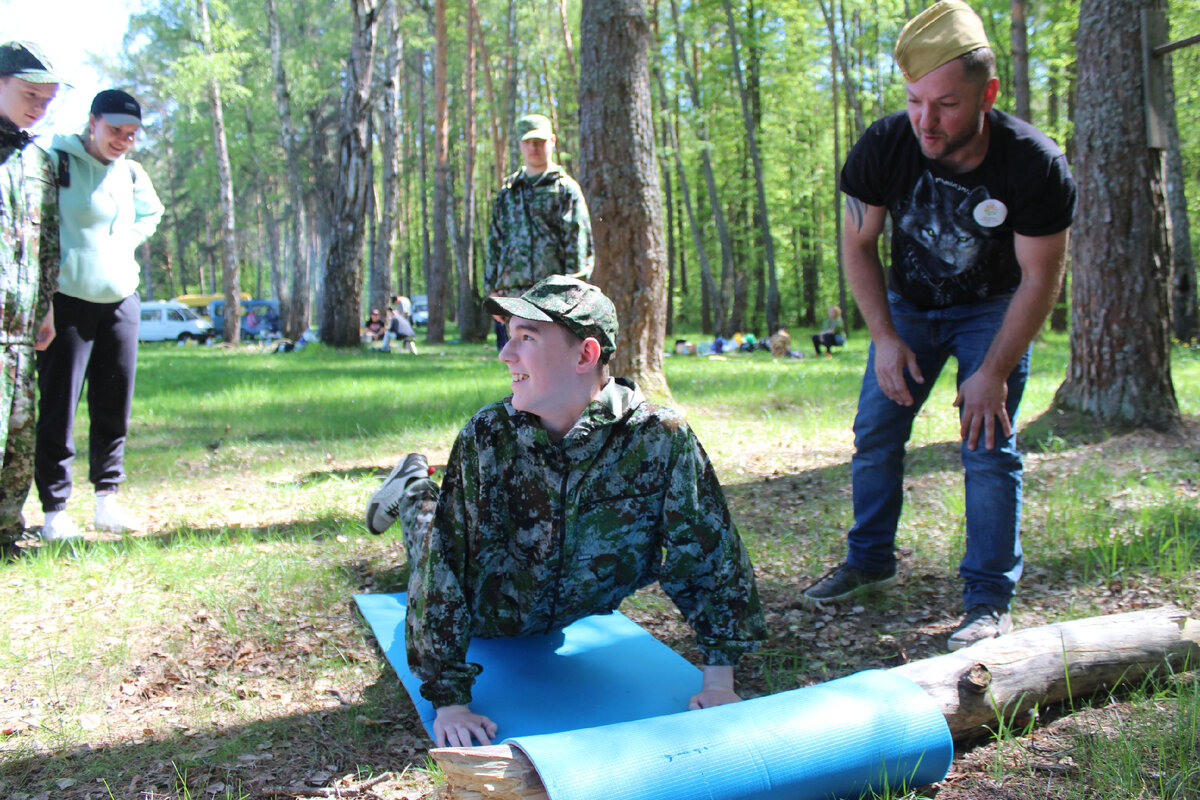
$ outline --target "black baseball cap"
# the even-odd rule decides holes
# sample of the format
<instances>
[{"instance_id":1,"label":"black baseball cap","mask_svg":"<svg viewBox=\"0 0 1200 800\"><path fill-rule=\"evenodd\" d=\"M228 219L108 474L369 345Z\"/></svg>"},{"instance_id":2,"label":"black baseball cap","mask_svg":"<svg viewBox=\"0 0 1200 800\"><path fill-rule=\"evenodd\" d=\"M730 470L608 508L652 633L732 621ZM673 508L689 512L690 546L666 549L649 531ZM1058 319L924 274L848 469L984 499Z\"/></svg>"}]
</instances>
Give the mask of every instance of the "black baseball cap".
<instances>
[{"instance_id":1,"label":"black baseball cap","mask_svg":"<svg viewBox=\"0 0 1200 800\"><path fill-rule=\"evenodd\" d=\"M114 89L101 91L93 99L90 112L93 116L98 115L103 117L105 121L112 125L142 124L141 111L138 101L126 92Z\"/></svg>"}]
</instances>

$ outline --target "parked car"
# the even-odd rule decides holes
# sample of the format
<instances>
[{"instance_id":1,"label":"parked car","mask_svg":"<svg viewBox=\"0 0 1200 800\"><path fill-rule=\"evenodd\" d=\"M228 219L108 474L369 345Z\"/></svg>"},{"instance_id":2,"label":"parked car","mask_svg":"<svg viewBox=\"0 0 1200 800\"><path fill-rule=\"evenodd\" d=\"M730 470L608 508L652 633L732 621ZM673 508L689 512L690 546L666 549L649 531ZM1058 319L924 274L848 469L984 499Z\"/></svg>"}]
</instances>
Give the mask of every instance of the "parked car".
<instances>
[{"instance_id":1,"label":"parked car","mask_svg":"<svg viewBox=\"0 0 1200 800\"><path fill-rule=\"evenodd\" d=\"M277 337L280 331L279 301L271 299L252 299L241 302L241 336L245 339L269 339ZM215 333L219 336L223 335L225 300L212 300L209 305L209 313Z\"/></svg>"},{"instance_id":2,"label":"parked car","mask_svg":"<svg viewBox=\"0 0 1200 800\"><path fill-rule=\"evenodd\" d=\"M147 301L142 303L139 327L139 341L173 340L183 343L194 340L202 344L207 343L213 335L212 325L207 320L200 318L190 307L175 301Z\"/></svg>"},{"instance_id":3,"label":"parked car","mask_svg":"<svg viewBox=\"0 0 1200 800\"><path fill-rule=\"evenodd\" d=\"M428 300L427 295L421 294L412 296L412 316L411 321L414 326L426 326L428 323Z\"/></svg>"}]
</instances>

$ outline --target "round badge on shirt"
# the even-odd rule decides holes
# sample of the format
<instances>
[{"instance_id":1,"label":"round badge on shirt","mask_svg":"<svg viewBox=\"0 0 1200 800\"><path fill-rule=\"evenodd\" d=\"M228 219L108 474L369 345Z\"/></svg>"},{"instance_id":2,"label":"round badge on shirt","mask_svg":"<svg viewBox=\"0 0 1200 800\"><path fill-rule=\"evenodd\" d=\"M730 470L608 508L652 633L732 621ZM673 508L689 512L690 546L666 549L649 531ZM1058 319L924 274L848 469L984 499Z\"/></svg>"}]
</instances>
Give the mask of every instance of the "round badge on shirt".
<instances>
[{"instance_id":1,"label":"round badge on shirt","mask_svg":"<svg viewBox=\"0 0 1200 800\"><path fill-rule=\"evenodd\" d=\"M989 198L979 203L974 209L973 214L975 221L983 227L992 228L1001 225L1007 217L1007 209L1004 203L997 199Z\"/></svg>"}]
</instances>

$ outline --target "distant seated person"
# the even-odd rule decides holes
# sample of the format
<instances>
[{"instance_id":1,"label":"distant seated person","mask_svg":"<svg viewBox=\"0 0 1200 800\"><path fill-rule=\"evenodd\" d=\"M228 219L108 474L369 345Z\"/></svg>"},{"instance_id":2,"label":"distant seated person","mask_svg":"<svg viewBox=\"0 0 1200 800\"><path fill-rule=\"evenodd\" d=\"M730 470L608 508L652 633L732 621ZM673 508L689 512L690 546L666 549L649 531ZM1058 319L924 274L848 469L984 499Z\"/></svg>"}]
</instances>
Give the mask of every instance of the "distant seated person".
<instances>
[{"instance_id":1,"label":"distant seated person","mask_svg":"<svg viewBox=\"0 0 1200 800\"><path fill-rule=\"evenodd\" d=\"M437 708L434 729L437 746L490 744L498 725L469 707L479 665L465 662L469 639L536 635L562 628L583 617L610 612L635 591L658 581L693 629L706 666L691 709L738 702L734 687L734 665L766 637L765 622L752 568L709 458L679 413L648 402L630 381L610 378L607 364L617 345L617 320L613 304L598 288L574 278L552 274L518 297L488 297L484 309L505 319L510 339L498 356L510 371L512 395L482 408L467 422L454 443L440 490L430 478L425 456L410 453L395 469L367 506L367 527L378 534L400 518L410 571L406 628L407 662L423 683L419 692Z\"/></svg>"},{"instance_id":2,"label":"distant seated person","mask_svg":"<svg viewBox=\"0 0 1200 800\"><path fill-rule=\"evenodd\" d=\"M247 313L245 320L245 328L249 331L253 331L257 330L259 323L259 318L251 308Z\"/></svg>"},{"instance_id":3,"label":"distant seated person","mask_svg":"<svg viewBox=\"0 0 1200 800\"><path fill-rule=\"evenodd\" d=\"M392 306L388 308L389 319L387 329L384 335L381 349L390 353L391 348L391 342L395 340L400 342L402 350L410 352L414 355L418 354L415 342L415 332L408 318L397 307Z\"/></svg>"},{"instance_id":4,"label":"distant seated person","mask_svg":"<svg viewBox=\"0 0 1200 800\"><path fill-rule=\"evenodd\" d=\"M276 335L280 332L280 320L277 311L273 308L269 308L265 316L263 326L264 333Z\"/></svg>"},{"instance_id":5,"label":"distant seated person","mask_svg":"<svg viewBox=\"0 0 1200 800\"><path fill-rule=\"evenodd\" d=\"M383 337L386 327L378 309L371 309L368 320L364 323L363 330L363 341L368 343L378 341Z\"/></svg>"},{"instance_id":6,"label":"distant seated person","mask_svg":"<svg viewBox=\"0 0 1200 800\"><path fill-rule=\"evenodd\" d=\"M785 358L790 356L791 345L792 341L790 334L785 327L780 327L770 338L770 350L773 356L777 358Z\"/></svg>"},{"instance_id":7,"label":"distant seated person","mask_svg":"<svg viewBox=\"0 0 1200 800\"><path fill-rule=\"evenodd\" d=\"M812 336L813 345L817 356L821 355L820 347L824 346L826 350L826 355L831 355L831 347L844 345L843 324L841 307L834 305L828 308L828 316L824 326L820 332Z\"/></svg>"}]
</instances>

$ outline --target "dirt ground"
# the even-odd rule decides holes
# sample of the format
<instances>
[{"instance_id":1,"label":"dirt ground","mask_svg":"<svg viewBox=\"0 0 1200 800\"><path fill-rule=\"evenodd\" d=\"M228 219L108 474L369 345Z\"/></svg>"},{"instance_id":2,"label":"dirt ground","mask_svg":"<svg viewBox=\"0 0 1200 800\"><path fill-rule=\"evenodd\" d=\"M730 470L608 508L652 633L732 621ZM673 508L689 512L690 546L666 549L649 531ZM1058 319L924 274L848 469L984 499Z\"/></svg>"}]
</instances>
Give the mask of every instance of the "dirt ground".
<instances>
[{"instance_id":1,"label":"dirt ground","mask_svg":"<svg viewBox=\"0 0 1200 800\"><path fill-rule=\"evenodd\" d=\"M46 678L46 664L30 664L28 672L0 689L0 797L13 800L70 800L256 797L354 797L398 800L432 796L434 782L426 766L429 741L349 600L335 615L315 618L258 603L251 592L232 609L193 611L170 629L148 628L140 641L127 643L126 672L117 678L99 668L71 680L108 680L116 687L102 718L89 721L107 733L73 749L22 750L31 730L53 722L55 692L68 691ZM959 614L958 584L933 567L904 570L905 600L901 607L864 603L810 612L795 599L812 575L798 576L783 557L756 564L772 637L765 650L776 655L751 657L738 674L746 695L769 694L781 680L800 686L870 668L885 668L939 654ZM1130 710L1120 697L1093 700L1080 711L1047 708L1029 735L998 741L983 739L959 748L949 777L922 793L947 800L1003 800L1060 796L1058 789L1080 780L1072 752L1081 729L1102 737L1114 729L1109 722ZM1041 565L1031 563L1022 582L1024 596L1038 595L1037 604L1025 607L1018 621L1023 628L1071 617L1080 606L1110 614L1169 604L1175 593L1171 582L1129 573L1101 584L1056 586ZM761 480L729 493L735 516L750 518L803 493L825 493L820 473L801 476L759 476ZM640 602L626 612L652 633L696 661L689 634L664 598ZM344 565L364 591L400 590L399 543L392 543L370 561ZM200 729L192 727L189 711L198 703L215 704L254 699L262 711L254 722ZM1132 434L1077 448L1075 458L1115 458L1130 448L1161 446L1155 434ZM217 612L268 618L272 634L235 636L214 621ZM305 663L311 655L337 654L355 678L334 684L313 675ZM66 622L54 615L33 613L8 622L11 636L40 635ZM1200 426L1193 422L1181 443L1200 454ZM794 654L795 674L789 677L779 659L778 654ZM1200 498L1200 482L1183 488ZM0 570L0 592L9 583ZM1200 583L1200 566L1189 578ZM1036 454L1028 468L1038 470Z\"/></svg>"}]
</instances>

